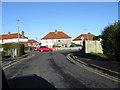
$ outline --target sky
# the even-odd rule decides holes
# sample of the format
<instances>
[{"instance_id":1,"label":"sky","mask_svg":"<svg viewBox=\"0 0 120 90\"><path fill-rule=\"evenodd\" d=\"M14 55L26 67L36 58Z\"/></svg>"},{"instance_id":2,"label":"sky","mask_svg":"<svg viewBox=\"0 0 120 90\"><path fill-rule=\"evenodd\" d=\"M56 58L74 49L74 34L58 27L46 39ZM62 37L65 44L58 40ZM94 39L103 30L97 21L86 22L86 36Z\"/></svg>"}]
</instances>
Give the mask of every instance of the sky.
<instances>
[{"instance_id":1,"label":"sky","mask_svg":"<svg viewBox=\"0 0 120 90\"><path fill-rule=\"evenodd\" d=\"M53 32L56 28L58 31L62 31L67 34L73 39L80 35L81 34L85 34L89 32L96 35L100 35L101 33L104 29L107 26L114 23L114 22L118 21L118 3L116 2L2 2L2 34L5 34L9 32L13 33L17 33L18 28L17 19L20 19L20 32L23 31L25 32L25 36L26 36L30 39L34 39L38 41L40 41L40 39L50 32Z\"/></svg>"}]
</instances>

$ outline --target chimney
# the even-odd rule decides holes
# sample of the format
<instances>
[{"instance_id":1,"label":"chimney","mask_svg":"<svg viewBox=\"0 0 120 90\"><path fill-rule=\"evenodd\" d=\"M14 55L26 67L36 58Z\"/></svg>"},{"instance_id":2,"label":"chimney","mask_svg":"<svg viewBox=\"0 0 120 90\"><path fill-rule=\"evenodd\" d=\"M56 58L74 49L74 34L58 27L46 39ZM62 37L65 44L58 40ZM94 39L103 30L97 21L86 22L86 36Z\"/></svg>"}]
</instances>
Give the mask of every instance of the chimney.
<instances>
[{"instance_id":1,"label":"chimney","mask_svg":"<svg viewBox=\"0 0 120 90\"><path fill-rule=\"evenodd\" d=\"M24 31L22 31L22 39L24 36Z\"/></svg>"},{"instance_id":2,"label":"chimney","mask_svg":"<svg viewBox=\"0 0 120 90\"><path fill-rule=\"evenodd\" d=\"M12 33L8 32L8 36L9 35Z\"/></svg>"},{"instance_id":3,"label":"chimney","mask_svg":"<svg viewBox=\"0 0 120 90\"><path fill-rule=\"evenodd\" d=\"M90 34L89 32L87 36L89 37L87 37L88 39L89 40L90 40L91 32Z\"/></svg>"},{"instance_id":4,"label":"chimney","mask_svg":"<svg viewBox=\"0 0 120 90\"><path fill-rule=\"evenodd\" d=\"M58 32L56 28L55 30L55 34L59 33Z\"/></svg>"}]
</instances>

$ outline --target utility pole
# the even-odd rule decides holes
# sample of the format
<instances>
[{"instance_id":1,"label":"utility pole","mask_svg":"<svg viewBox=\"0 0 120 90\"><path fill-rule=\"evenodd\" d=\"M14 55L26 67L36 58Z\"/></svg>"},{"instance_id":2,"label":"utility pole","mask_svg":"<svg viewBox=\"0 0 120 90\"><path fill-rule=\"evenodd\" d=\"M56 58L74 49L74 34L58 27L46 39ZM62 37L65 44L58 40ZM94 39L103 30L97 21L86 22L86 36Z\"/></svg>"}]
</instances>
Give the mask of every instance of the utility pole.
<instances>
[{"instance_id":1,"label":"utility pole","mask_svg":"<svg viewBox=\"0 0 120 90\"><path fill-rule=\"evenodd\" d=\"M18 24L18 44L19 42L19 36L20 24L20 20L19 19L17 20Z\"/></svg>"}]
</instances>

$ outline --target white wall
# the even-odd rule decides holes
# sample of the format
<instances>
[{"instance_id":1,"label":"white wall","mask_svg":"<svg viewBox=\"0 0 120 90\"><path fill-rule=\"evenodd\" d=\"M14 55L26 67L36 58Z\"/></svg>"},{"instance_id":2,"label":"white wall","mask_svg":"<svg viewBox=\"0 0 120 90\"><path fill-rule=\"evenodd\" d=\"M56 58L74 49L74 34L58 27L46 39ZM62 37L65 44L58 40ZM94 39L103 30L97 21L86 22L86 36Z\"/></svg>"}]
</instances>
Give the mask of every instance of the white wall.
<instances>
[{"instance_id":1,"label":"white wall","mask_svg":"<svg viewBox=\"0 0 120 90\"><path fill-rule=\"evenodd\" d=\"M53 39L54 40L48 39L46 40L41 40L41 44L42 42L41 46L45 46L52 47L54 44L55 40Z\"/></svg>"},{"instance_id":2,"label":"white wall","mask_svg":"<svg viewBox=\"0 0 120 90\"><path fill-rule=\"evenodd\" d=\"M0 40L0 44L2 44L2 40Z\"/></svg>"},{"instance_id":3,"label":"white wall","mask_svg":"<svg viewBox=\"0 0 120 90\"><path fill-rule=\"evenodd\" d=\"M101 41L95 40L91 40L89 41L85 41L85 47L84 45L85 49L85 53L89 53L93 52L98 53L103 53L103 49L102 46Z\"/></svg>"},{"instance_id":4,"label":"white wall","mask_svg":"<svg viewBox=\"0 0 120 90\"><path fill-rule=\"evenodd\" d=\"M76 41L72 41L73 43L78 44L82 44L83 46L83 41L82 40L78 40Z\"/></svg>"},{"instance_id":5,"label":"white wall","mask_svg":"<svg viewBox=\"0 0 120 90\"><path fill-rule=\"evenodd\" d=\"M0 44L9 43L14 42L18 42L18 38L13 38L15 39L4 39L2 43L2 40L0 40ZM28 42L28 39L24 38L19 38L19 42Z\"/></svg>"},{"instance_id":6,"label":"white wall","mask_svg":"<svg viewBox=\"0 0 120 90\"><path fill-rule=\"evenodd\" d=\"M45 39L41 40L41 44L42 42L41 46L46 46L51 47L57 42L59 44L60 43L64 43L68 44L69 47L71 43L71 38L67 38L67 39ZM59 40L61 41L59 43L58 40Z\"/></svg>"},{"instance_id":7,"label":"white wall","mask_svg":"<svg viewBox=\"0 0 120 90\"><path fill-rule=\"evenodd\" d=\"M81 47L61 47L59 48L54 49L56 50L79 50L83 48Z\"/></svg>"}]
</instances>

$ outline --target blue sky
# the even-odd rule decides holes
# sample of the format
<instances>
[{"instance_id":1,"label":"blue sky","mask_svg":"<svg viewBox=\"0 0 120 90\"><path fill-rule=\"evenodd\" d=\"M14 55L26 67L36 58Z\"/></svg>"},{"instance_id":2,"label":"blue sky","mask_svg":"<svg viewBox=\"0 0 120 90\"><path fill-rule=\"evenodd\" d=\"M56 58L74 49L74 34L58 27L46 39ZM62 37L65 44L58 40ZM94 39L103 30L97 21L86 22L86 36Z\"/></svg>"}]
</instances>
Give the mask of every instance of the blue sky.
<instances>
[{"instance_id":1,"label":"blue sky","mask_svg":"<svg viewBox=\"0 0 120 90\"><path fill-rule=\"evenodd\" d=\"M55 2L15 2L3 2L2 5L2 34L5 34L9 32L16 33L17 33L17 21L18 17L21 21L20 22L20 32L23 31L25 31L25 35L31 39L36 39L37 37L39 42L40 40L40 39L48 33L53 31L56 29L59 31L63 31L74 39L76 37L81 34L90 32L96 35L102 34L101 33L101 32L106 26L111 24L118 20L118 3L116 2Z\"/></svg>"}]
</instances>

